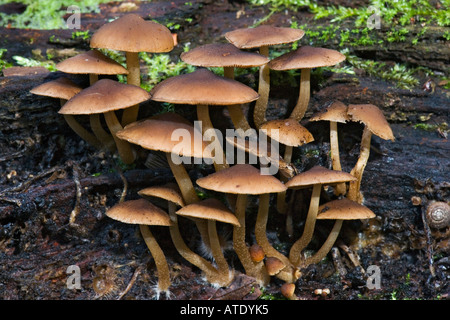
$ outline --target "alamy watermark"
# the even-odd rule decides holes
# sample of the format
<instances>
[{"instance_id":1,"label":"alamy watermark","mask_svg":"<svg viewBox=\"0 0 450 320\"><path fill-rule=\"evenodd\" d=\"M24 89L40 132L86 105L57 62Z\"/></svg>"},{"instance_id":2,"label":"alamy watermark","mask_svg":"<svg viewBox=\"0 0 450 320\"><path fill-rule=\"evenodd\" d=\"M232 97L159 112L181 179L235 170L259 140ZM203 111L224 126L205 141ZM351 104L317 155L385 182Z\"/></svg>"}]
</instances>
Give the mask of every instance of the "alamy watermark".
<instances>
[{"instance_id":1,"label":"alamy watermark","mask_svg":"<svg viewBox=\"0 0 450 320\"><path fill-rule=\"evenodd\" d=\"M257 164L259 161L261 174L266 175L273 175L277 173L279 168L279 129L270 130L270 139L266 130L261 130L249 129L245 131L241 129L226 129L225 138L220 130L216 129L208 129L202 132L202 121L194 121L194 136L192 136L191 131L183 128L176 129L172 132L171 141L178 142L171 151L171 160L176 164L192 164L191 156L183 156L182 154L192 153L188 150L184 150L184 148L193 148L194 154L213 155L213 157L206 156L201 158L197 157L193 159L193 164L199 164L203 163L208 164L224 164L224 161L231 165L236 164ZM207 142L207 146L203 149L203 142ZM248 154L248 159L246 162L246 154ZM236 155L234 151L236 148Z\"/></svg>"},{"instance_id":2,"label":"alamy watermark","mask_svg":"<svg viewBox=\"0 0 450 320\"><path fill-rule=\"evenodd\" d=\"M376 265L371 265L367 268L366 272L368 276L367 280L366 281L366 287L371 290L376 289L381 289L381 268Z\"/></svg>"},{"instance_id":3,"label":"alamy watermark","mask_svg":"<svg viewBox=\"0 0 450 320\"><path fill-rule=\"evenodd\" d=\"M69 265L66 270L66 275L67 273L68 277L66 281L66 286L67 288L72 290L77 289L81 289L81 274L80 267L76 265Z\"/></svg>"},{"instance_id":4,"label":"alamy watermark","mask_svg":"<svg viewBox=\"0 0 450 320\"><path fill-rule=\"evenodd\" d=\"M81 27L81 11L79 7L75 5L71 5L67 8L66 13L68 14L72 14L67 18L66 23L66 25L68 29L80 29Z\"/></svg>"}]
</instances>

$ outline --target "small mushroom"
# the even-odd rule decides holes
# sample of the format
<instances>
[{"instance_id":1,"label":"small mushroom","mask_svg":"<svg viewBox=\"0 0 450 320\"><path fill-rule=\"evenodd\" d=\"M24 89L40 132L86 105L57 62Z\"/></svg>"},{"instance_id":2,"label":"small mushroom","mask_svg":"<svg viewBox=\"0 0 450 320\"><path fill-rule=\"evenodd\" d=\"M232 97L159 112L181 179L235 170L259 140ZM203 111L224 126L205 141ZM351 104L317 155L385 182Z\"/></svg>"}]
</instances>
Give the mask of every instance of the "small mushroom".
<instances>
[{"instance_id":1,"label":"small mushroom","mask_svg":"<svg viewBox=\"0 0 450 320\"><path fill-rule=\"evenodd\" d=\"M205 219L208 221L208 230L211 250L214 260L217 265L217 275L209 275L210 282L215 283L223 287L229 286L234 276L234 272L230 270L227 262L223 254L216 226L216 221L232 224L234 226L240 226L237 218L223 203L216 199L210 198L186 206L180 209L176 212L178 215L183 216Z\"/></svg>"},{"instance_id":2,"label":"small mushroom","mask_svg":"<svg viewBox=\"0 0 450 320\"><path fill-rule=\"evenodd\" d=\"M270 62L267 57L254 52L250 52L239 49L233 45L228 43L215 43L203 45L182 53L180 57L182 61L195 66L204 67L222 67L224 71L224 76L230 79L234 79L234 68L243 68L258 67ZM241 129L245 131L251 128L247 120L244 115L241 105L235 104L227 106L232 121L236 129Z\"/></svg>"},{"instance_id":3,"label":"small mushroom","mask_svg":"<svg viewBox=\"0 0 450 320\"><path fill-rule=\"evenodd\" d=\"M295 294L295 284L291 283L285 283L281 286L280 290L282 295L288 299L291 300L298 300L298 298Z\"/></svg>"},{"instance_id":4,"label":"small mushroom","mask_svg":"<svg viewBox=\"0 0 450 320\"><path fill-rule=\"evenodd\" d=\"M253 89L237 81L218 76L205 68L201 68L191 73L171 77L162 81L151 90L152 100L157 101L181 104L196 105L197 111L197 119L201 122L202 132L205 140L217 143L221 143L217 136L210 118L209 111L209 106L225 106L246 103L256 100L259 96ZM229 167L224 152L221 158L219 155L214 154L215 158L214 165L217 171Z\"/></svg>"},{"instance_id":5,"label":"small mushroom","mask_svg":"<svg viewBox=\"0 0 450 320\"><path fill-rule=\"evenodd\" d=\"M355 180L355 177L348 173L340 171L336 171L325 168L321 166L316 166L306 171L295 176L286 183L287 188L297 189L311 187L313 187L308 213L302 235L291 247L289 255L289 259L294 266L299 266L302 261L301 253L303 249L305 249L312 239L318 212L320 201L320 196L323 185L331 185Z\"/></svg>"},{"instance_id":6,"label":"small mushroom","mask_svg":"<svg viewBox=\"0 0 450 320\"><path fill-rule=\"evenodd\" d=\"M124 15L119 18L100 27L93 35L90 40L90 46L93 48L104 48L126 52L126 60L128 73L127 80L128 84L140 87L140 73L139 52L148 52L157 53L170 52L174 46L174 41L171 32L167 27L155 22L145 20L137 14L130 13ZM137 104L127 109L123 113L121 124L124 126L137 120L139 105Z\"/></svg>"},{"instance_id":7,"label":"small mushroom","mask_svg":"<svg viewBox=\"0 0 450 320\"><path fill-rule=\"evenodd\" d=\"M268 136L282 144L285 145L284 161L287 163L291 163L293 147L297 147L308 143L314 141L314 138L308 130L293 119L282 119L280 120L275 120L269 121L260 126L260 130L264 130ZM277 194L277 206L278 212L285 214L287 210L285 199L286 197L286 192L281 192ZM288 214L286 224L287 230L289 235L292 235L293 230L292 223L292 217ZM280 179L285 183L289 178L285 176L281 176Z\"/></svg>"},{"instance_id":8,"label":"small mushroom","mask_svg":"<svg viewBox=\"0 0 450 320\"><path fill-rule=\"evenodd\" d=\"M301 69L300 89L297 103L289 117L299 121L303 118L308 106L310 98L310 77L311 69L326 66L332 66L344 61L346 57L338 51L330 49L307 46L302 46L295 50L282 55L272 60L268 63L268 67L273 70L283 71L284 70Z\"/></svg>"},{"instance_id":9,"label":"small mushroom","mask_svg":"<svg viewBox=\"0 0 450 320\"><path fill-rule=\"evenodd\" d=\"M72 81L66 78L62 77L55 80L44 83L29 91L33 94L51 97L60 99L60 105L61 107L70 99L78 93L83 89ZM87 130L77 121L73 115L64 115L64 118L72 130L80 137L91 145L98 149L102 148L102 143L98 139L98 138Z\"/></svg>"},{"instance_id":10,"label":"small mushroom","mask_svg":"<svg viewBox=\"0 0 450 320\"><path fill-rule=\"evenodd\" d=\"M233 243L235 251L239 258L247 274L254 277L263 283L266 278L261 272L260 268L256 268L254 263L251 258L245 239L245 213L248 195L259 195L260 202L255 229L256 242L263 248L264 252L267 256L276 256L289 264L289 260L274 248L270 244L266 236L266 226L269 207L269 199L270 193L276 193L286 190L285 186L277 179L273 176L261 174L259 170L251 165L247 164L238 164L198 179L197 184L201 187L207 189L230 194L237 194L235 215L238 219L240 226L234 226L233 233Z\"/></svg>"},{"instance_id":11,"label":"small mushroom","mask_svg":"<svg viewBox=\"0 0 450 320\"><path fill-rule=\"evenodd\" d=\"M128 74L128 71L121 65L112 59L106 56L97 50L91 50L67 59L55 65L57 70L67 73L74 74L89 74L89 81L90 85L96 84L94 83L98 81L98 75L107 75ZM102 127L100 120L100 114L95 113L89 116L91 128L96 136L104 145L108 146L110 150L114 151L115 147L113 138Z\"/></svg>"},{"instance_id":12,"label":"small mushroom","mask_svg":"<svg viewBox=\"0 0 450 320\"><path fill-rule=\"evenodd\" d=\"M363 199L360 188L362 177L364 170L369 158L371 141L372 135L374 134L385 140L389 140L394 141L395 139L392 131L382 111L376 105L368 104L355 105L349 104L347 113L351 117L352 121L358 121L364 124L363 134L361 139L360 152L357 162L350 173L358 179L350 183L347 197L351 200L359 202L357 203L362 203Z\"/></svg>"},{"instance_id":13,"label":"small mushroom","mask_svg":"<svg viewBox=\"0 0 450 320\"><path fill-rule=\"evenodd\" d=\"M257 27L237 29L226 33L225 38L231 43L240 49L244 49L259 48L259 53L269 58L269 46L291 43L301 39L305 33L303 30L283 27L276 27L268 25L262 25ZM268 103L270 88L270 69L267 64L260 66L259 73L259 77L258 92L260 96L256 103L253 116L255 125L258 129L266 120L265 116Z\"/></svg>"},{"instance_id":14,"label":"small mushroom","mask_svg":"<svg viewBox=\"0 0 450 320\"><path fill-rule=\"evenodd\" d=\"M139 225L139 228L144 240L154 259L158 274L158 291L156 296L159 300L159 295L162 291L168 298L169 294L169 288L171 284L170 274L168 264L164 253L148 226L169 226L172 224L168 214L145 199L140 199L136 200L128 200L115 205L106 211L106 216L124 223Z\"/></svg>"},{"instance_id":15,"label":"small mushroom","mask_svg":"<svg viewBox=\"0 0 450 320\"><path fill-rule=\"evenodd\" d=\"M343 103L339 101L334 101L327 106L325 110L318 113L312 116L309 121L330 121L330 147L332 166L333 170L342 171L340 159L339 149L338 134L337 123L345 123L351 119L347 113L347 106ZM347 190L345 184L338 184L335 189L335 194L339 196L340 195L345 195Z\"/></svg>"},{"instance_id":16,"label":"small mushroom","mask_svg":"<svg viewBox=\"0 0 450 320\"><path fill-rule=\"evenodd\" d=\"M117 137L123 140L140 146L145 149L164 152L169 165L182 194L185 204L191 204L199 201L194 186L186 169L182 163L175 163L172 158L172 152L174 156L192 157L201 159L206 158L211 158L212 156L206 148L206 144L202 141L196 141L196 137L201 135L196 128L192 125L179 121L159 120L156 118L139 121L126 126L123 130L117 132ZM204 242L208 245L208 237L207 226L204 221L196 220L196 224ZM187 133L190 139L181 139L181 142L172 136L178 130L182 130Z\"/></svg>"},{"instance_id":17,"label":"small mushroom","mask_svg":"<svg viewBox=\"0 0 450 320\"><path fill-rule=\"evenodd\" d=\"M69 115L84 114L86 115L103 113L108 127L113 137L117 147L118 152L122 160L126 164L134 163L135 155L128 142L122 140L117 137L117 132L123 129L115 114L115 110L125 109L136 104L150 99L150 95L147 91L135 86L108 79L101 79L91 86L83 90L69 100L59 111L60 114Z\"/></svg>"},{"instance_id":18,"label":"small mushroom","mask_svg":"<svg viewBox=\"0 0 450 320\"><path fill-rule=\"evenodd\" d=\"M302 266L303 267L320 262L328 253L333 246L340 232L344 220L370 219L375 217L375 214L368 208L354 201L344 198L343 199L335 200L328 202L320 206L318 212L317 219L327 219L336 220L334 225L329 235L318 251L312 256L307 258Z\"/></svg>"}]
</instances>

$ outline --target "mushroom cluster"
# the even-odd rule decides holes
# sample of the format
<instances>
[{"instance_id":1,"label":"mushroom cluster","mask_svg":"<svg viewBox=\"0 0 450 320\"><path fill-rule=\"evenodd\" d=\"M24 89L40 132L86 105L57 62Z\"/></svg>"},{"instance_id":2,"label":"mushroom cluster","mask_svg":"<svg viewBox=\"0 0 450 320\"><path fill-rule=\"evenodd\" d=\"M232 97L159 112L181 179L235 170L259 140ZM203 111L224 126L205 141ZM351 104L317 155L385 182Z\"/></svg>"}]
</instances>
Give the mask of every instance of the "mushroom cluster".
<instances>
[{"instance_id":1,"label":"mushroom cluster","mask_svg":"<svg viewBox=\"0 0 450 320\"><path fill-rule=\"evenodd\" d=\"M162 186L151 185L108 209L106 216L124 223L136 224L154 259L159 280L155 295L158 299L163 292L168 298L171 284L170 263L149 226L168 226L175 249L186 261L201 270L207 282L220 287L227 287L232 283L236 269L240 268L264 287L275 277L283 281L282 294L289 299L295 299L295 283L301 276L301 269L324 258L331 249L339 235L344 220L373 218L375 214L362 204L360 189L363 172L368 160L372 133L384 139L394 140L392 132L380 109L372 105L347 105L335 101L319 114L313 116L310 121L329 120L332 168L316 166L299 173L292 163L292 150L314 141L313 135L301 124L310 100L310 69L335 65L345 60L345 56L335 50L303 46L271 60L268 47L287 45L301 39L305 32L301 30L265 25L253 28L237 29L224 34L228 43L215 43L199 46L179 56L183 61L198 68L193 72L171 77L159 82L149 93L140 87L140 69L139 52L170 52L174 46L173 36L165 26L146 20L135 14L125 14L119 18L102 26L93 36L90 43L92 50L61 62L56 67L66 74L86 74L89 78L89 87L82 88L65 78L43 84L33 89L32 93L61 99L59 112L78 135L93 147L116 153L125 164L135 163L144 155L153 152L164 152L175 181ZM276 212L301 214L298 209L287 210L286 193L311 188L309 207L301 237L293 240L288 254L277 248L266 233L272 211L270 199L277 198ZM301 69L300 89L297 104L288 118L266 121L270 89L270 72ZM360 156L351 173L343 172L340 164L337 131L337 123L356 121L364 124ZM253 130L252 138L263 135L284 148L284 157L262 144L250 146L245 137L224 138L210 117L209 110L218 106L227 108L235 131L246 132ZM146 118L139 118L139 106L147 100L176 104L190 108L195 105L197 120L193 122L175 113L156 114ZM335 224L321 248L309 258L302 253L313 240L316 221L322 219L333 219ZM253 88L235 79L234 68L259 67L258 88ZM186 242L180 228L192 225L183 221L192 221L196 227L190 234L197 234L211 255L206 257ZM218 230L228 224L233 231L232 243L236 261L228 262ZM235 163L225 150L226 142L255 156L260 162ZM214 171L193 181L184 161L195 164L213 165ZM100 48L122 51L126 54L126 67L103 55ZM321 204L322 188L333 186L335 199ZM259 206L254 220L250 220L248 207L249 197L254 197ZM278 163L279 173L268 174L262 169L269 163ZM85 129L75 116L88 115L91 130ZM254 103L253 117L246 116L244 106ZM293 232L292 217L287 217L286 229L292 237ZM127 84L110 78L119 74L127 75ZM200 199L196 189L210 190L206 199ZM207 68L220 67L224 69L224 76L217 75ZM158 205L155 199L167 201L165 206Z\"/></svg>"}]
</instances>

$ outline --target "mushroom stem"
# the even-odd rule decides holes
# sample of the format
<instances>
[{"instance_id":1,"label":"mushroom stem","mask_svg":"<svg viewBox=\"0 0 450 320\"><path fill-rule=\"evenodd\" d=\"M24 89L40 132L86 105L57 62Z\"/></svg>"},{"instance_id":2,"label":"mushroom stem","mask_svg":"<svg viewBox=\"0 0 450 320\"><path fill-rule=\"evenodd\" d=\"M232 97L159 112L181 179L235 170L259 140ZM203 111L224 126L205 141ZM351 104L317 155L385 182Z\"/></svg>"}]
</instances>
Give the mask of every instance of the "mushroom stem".
<instances>
[{"instance_id":1,"label":"mushroom stem","mask_svg":"<svg viewBox=\"0 0 450 320\"><path fill-rule=\"evenodd\" d=\"M198 202L199 200L198 196L196 192L193 184L184 166L181 164L178 165L173 162L170 153L166 153L166 157L169 165L176 181L179 187L186 205ZM209 241L207 221L202 219L192 218L195 223L203 241L208 248L210 245Z\"/></svg>"},{"instance_id":2,"label":"mushroom stem","mask_svg":"<svg viewBox=\"0 0 450 320\"><path fill-rule=\"evenodd\" d=\"M229 285L233 278L233 272L230 271L228 264L223 254L218 235L216 225L216 220L208 220L208 230L210 242L210 246L213 258L217 265L218 278L220 286L225 287Z\"/></svg>"},{"instance_id":3,"label":"mushroom stem","mask_svg":"<svg viewBox=\"0 0 450 320\"><path fill-rule=\"evenodd\" d=\"M260 265L256 264L252 261L248 246L247 247L245 236L245 215L247 204L247 194L238 194L236 202L235 214L239 222L240 226L233 226L233 242L234 250L243 266L245 271L247 275L253 277L263 285L266 285L270 280L266 270L264 264Z\"/></svg>"},{"instance_id":4,"label":"mushroom stem","mask_svg":"<svg viewBox=\"0 0 450 320\"><path fill-rule=\"evenodd\" d=\"M357 179L354 181L349 181L349 189L347 197L351 200L355 201L361 204L363 199L362 200L362 195L360 192L360 186L362 178L363 172L368 161L370 154L370 149L372 133L365 125L363 132L361 140L360 150L360 154L357 162L354 167L350 173Z\"/></svg>"},{"instance_id":5,"label":"mushroom stem","mask_svg":"<svg viewBox=\"0 0 450 320\"><path fill-rule=\"evenodd\" d=\"M303 118L308 106L310 98L310 69L309 68L305 69L301 69L299 96L296 105L291 113L290 118L293 118L299 121Z\"/></svg>"},{"instance_id":6,"label":"mushroom stem","mask_svg":"<svg viewBox=\"0 0 450 320\"><path fill-rule=\"evenodd\" d=\"M266 111L268 103L269 96L270 90L270 69L267 64L260 66L259 71L259 77L258 92L260 96L256 102L254 109L254 113L253 116L255 125L257 129L264 123L266 122ZM259 53L267 57L269 56L269 46L263 46L259 48Z\"/></svg>"},{"instance_id":7,"label":"mushroom stem","mask_svg":"<svg viewBox=\"0 0 450 320\"><path fill-rule=\"evenodd\" d=\"M100 120L100 114L92 114L89 116L90 120L90 125L92 130L94 134L97 138L107 149L111 152L115 152L116 150L116 146L114 142L114 140L109 133L104 130ZM93 73L89 73L89 82L91 86L95 84L98 80L98 74Z\"/></svg>"},{"instance_id":8,"label":"mushroom stem","mask_svg":"<svg viewBox=\"0 0 450 320\"><path fill-rule=\"evenodd\" d=\"M161 248L158 244L157 241L151 232L148 226L144 225L139 225L140 231L143 238L154 259L158 274L158 289L163 292L167 292L171 284L170 275L168 264L164 253Z\"/></svg>"},{"instance_id":9,"label":"mushroom stem","mask_svg":"<svg viewBox=\"0 0 450 320\"><path fill-rule=\"evenodd\" d=\"M73 115L65 114L64 113L64 118L67 123L74 132L80 137L91 145L98 149L101 149L102 145L100 141L93 135L83 127L80 124L75 118Z\"/></svg>"},{"instance_id":10,"label":"mushroom stem","mask_svg":"<svg viewBox=\"0 0 450 320\"><path fill-rule=\"evenodd\" d=\"M139 56L137 52L126 52L126 57L127 69L129 73L127 76L127 83L133 85L140 87L140 71ZM139 104L127 108L123 111L121 124L125 127L126 125L136 121L138 116L139 108Z\"/></svg>"},{"instance_id":11,"label":"mushroom stem","mask_svg":"<svg viewBox=\"0 0 450 320\"><path fill-rule=\"evenodd\" d=\"M103 142L104 146L109 150L114 153L116 149L116 146L114 140L103 128L101 124L100 118L100 114L91 114L89 116L91 129L99 141Z\"/></svg>"},{"instance_id":12,"label":"mushroom stem","mask_svg":"<svg viewBox=\"0 0 450 320\"><path fill-rule=\"evenodd\" d=\"M321 247L313 256L306 259L304 264L303 267L320 262L328 253L332 248L337 238L338 237L342 226L343 220L339 219L337 220L336 220L334 225L329 235L326 240Z\"/></svg>"},{"instance_id":13,"label":"mushroom stem","mask_svg":"<svg viewBox=\"0 0 450 320\"><path fill-rule=\"evenodd\" d=\"M337 122L333 121L330 121L330 148L332 164L333 170L340 171L342 171L339 152L338 133L337 126ZM341 183L336 185L335 192L336 195L344 195L346 192L346 185L345 183Z\"/></svg>"},{"instance_id":14,"label":"mushroom stem","mask_svg":"<svg viewBox=\"0 0 450 320\"><path fill-rule=\"evenodd\" d=\"M263 248L264 252L267 257L275 257L281 260L287 267L292 265L288 258L278 251L272 246L267 238L266 229L268 217L270 194L261 194L259 197L259 205L256 223L255 226L255 234L256 242Z\"/></svg>"},{"instance_id":15,"label":"mushroom stem","mask_svg":"<svg viewBox=\"0 0 450 320\"><path fill-rule=\"evenodd\" d=\"M287 210L286 199L286 191L284 191L277 194L277 211L280 213L285 214ZM286 163L290 163L292 158L293 147L291 146L286 145L285 147L284 160ZM285 182L289 179L285 176L281 175L281 180ZM292 227L288 222L289 218L287 216L287 228L293 229L292 228ZM289 229L288 231L291 235L292 230L289 232Z\"/></svg>"},{"instance_id":16,"label":"mushroom stem","mask_svg":"<svg viewBox=\"0 0 450 320\"><path fill-rule=\"evenodd\" d=\"M110 111L105 113L104 112L104 116L108 127L113 137L116 144L117 149L121 159L125 164L129 164L133 163L135 159L135 155L131 146L130 143L117 137L117 132L123 129L123 128L117 118L114 111Z\"/></svg>"},{"instance_id":17,"label":"mushroom stem","mask_svg":"<svg viewBox=\"0 0 450 320\"><path fill-rule=\"evenodd\" d=\"M200 269L204 272L209 282L214 283L216 282L218 277L218 273L212 264L191 250L186 244L183 239L179 230L178 223L173 223L173 225L169 227L170 233L173 243L180 255L184 258L189 262Z\"/></svg>"},{"instance_id":18,"label":"mushroom stem","mask_svg":"<svg viewBox=\"0 0 450 320\"><path fill-rule=\"evenodd\" d=\"M245 117L240 104L236 104L238 105L228 105L227 108L229 112L230 116L231 119L234 125L235 129L241 129L245 131L248 129L251 129L250 125ZM230 79L234 79L234 67L224 67L224 77Z\"/></svg>"},{"instance_id":19,"label":"mushroom stem","mask_svg":"<svg viewBox=\"0 0 450 320\"><path fill-rule=\"evenodd\" d=\"M197 117L200 122L201 120L202 128L202 132L204 140L212 142L213 138L215 144L222 144L218 137L210 119L209 110L209 106L200 104L197 106ZM228 162L227 164L225 153L222 147L222 157L218 159L218 158L215 154L215 147L212 151L214 158L214 165L216 172L229 167Z\"/></svg>"},{"instance_id":20,"label":"mushroom stem","mask_svg":"<svg viewBox=\"0 0 450 320\"><path fill-rule=\"evenodd\" d=\"M313 187L310 203L309 209L307 217L302 235L291 247L289 255L289 259L294 266L298 266L301 262L301 253L303 249L305 249L310 242L312 238L315 226L319 205L320 201L320 197L322 185L320 184L315 184Z\"/></svg>"}]
</instances>

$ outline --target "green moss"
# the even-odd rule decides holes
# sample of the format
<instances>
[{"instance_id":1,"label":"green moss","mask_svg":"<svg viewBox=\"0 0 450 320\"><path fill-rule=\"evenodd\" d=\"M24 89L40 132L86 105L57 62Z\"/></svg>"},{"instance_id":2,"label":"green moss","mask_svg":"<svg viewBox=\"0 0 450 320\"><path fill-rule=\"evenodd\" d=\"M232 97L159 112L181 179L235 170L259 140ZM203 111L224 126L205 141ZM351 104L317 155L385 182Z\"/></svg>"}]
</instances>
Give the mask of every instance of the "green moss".
<instances>
[{"instance_id":1,"label":"green moss","mask_svg":"<svg viewBox=\"0 0 450 320\"><path fill-rule=\"evenodd\" d=\"M26 10L22 13L10 14L0 13L0 26L5 26L9 25L13 28L51 29L59 29L66 28L64 17L67 13L67 7L74 5L79 7L81 13L92 12L99 12L98 5L112 0L79 0L75 1L71 0L55 0L51 1L43 0L22 0L20 2L26 5ZM2 3L18 2L15 0L5 0Z\"/></svg>"}]
</instances>

